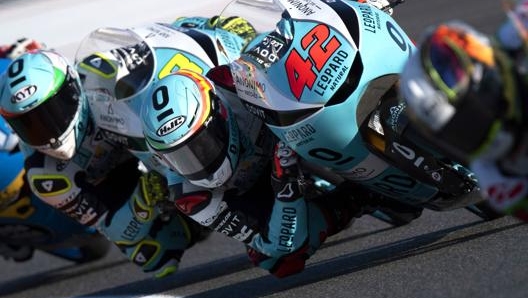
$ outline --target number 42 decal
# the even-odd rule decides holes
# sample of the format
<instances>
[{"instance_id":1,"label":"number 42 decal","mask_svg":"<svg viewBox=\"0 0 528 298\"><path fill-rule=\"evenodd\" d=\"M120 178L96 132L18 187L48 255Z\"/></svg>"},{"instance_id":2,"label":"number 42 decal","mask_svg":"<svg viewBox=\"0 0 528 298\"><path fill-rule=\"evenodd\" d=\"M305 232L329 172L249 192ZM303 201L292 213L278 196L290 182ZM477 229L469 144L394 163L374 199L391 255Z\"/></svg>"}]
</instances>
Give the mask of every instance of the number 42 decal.
<instances>
[{"instance_id":1,"label":"number 42 decal","mask_svg":"<svg viewBox=\"0 0 528 298\"><path fill-rule=\"evenodd\" d=\"M317 79L317 74L313 69L314 65L317 72L320 72L324 66L341 45L341 42L334 36L330 37L330 30L326 24L319 24L307 33L301 40L301 46L304 51L308 49L308 58L304 59L296 49L293 49L285 62L286 72L291 90L295 97L299 100L306 85L310 90Z\"/></svg>"},{"instance_id":2,"label":"number 42 decal","mask_svg":"<svg viewBox=\"0 0 528 298\"><path fill-rule=\"evenodd\" d=\"M302 94L305 87L307 87L311 90L317 78L317 76L332 56L341 46L341 42L334 36L330 36L330 30L328 26L324 24L318 24L301 39L301 46L303 50L308 50L308 57L304 59L301 55L294 47L285 62L286 73L291 90L296 99L300 100ZM402 34L392 22L387 21L386 24L387 31L392 39L403 52L408 51L410 56L412 47L408 45Z\"/></svg>"}]
</instances>

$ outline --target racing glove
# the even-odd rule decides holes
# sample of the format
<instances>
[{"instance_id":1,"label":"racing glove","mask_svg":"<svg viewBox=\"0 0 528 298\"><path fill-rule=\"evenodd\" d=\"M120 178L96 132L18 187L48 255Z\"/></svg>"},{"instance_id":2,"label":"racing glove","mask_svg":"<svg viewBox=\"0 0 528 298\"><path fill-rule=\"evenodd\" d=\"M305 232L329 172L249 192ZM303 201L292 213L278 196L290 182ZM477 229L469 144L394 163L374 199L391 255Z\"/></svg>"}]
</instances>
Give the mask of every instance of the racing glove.
<instances>
[{"instance_id":1,"label":"racing glove","mask_svg":"<svg viewBox=\"0 0 528 298\"><path fill-rule=\"evenodd\" d=\"M142 268L145 273L153 273L155 278L161 278L176 272L184 252L191 244L191 236L189 230L188 223L179 215L173 215L169 220L158 217L148 224L147 234L139 237L139 234L133 238L141 238L136 242L132 242L128 239L123 239L115 242L123 253L134 263ZM140 224L136 226L130 224L125 228L128 232L127 236L131 236L137 231L141 231L142 225Z\"/></svg>"},{"instance_id":2,"label":"racing glove","mask_svg":"<svg viewBox=\"0 0 528 298\"><path fill-rule=\"evenodd\" d=\"M350 210L343 210L343 205L336 206L331 202L327 202L323 199L318 202L306 202L307 214L307 225L303 228L307 229L308 235L304 237L305 241L300 244L295 246L295 250L283 255L276 255L247 246L247 252L248 258L254 265L266 270L276 277L281 278L299 273L304 270L306 261L318 250L328 237L340 231L350 224L352 219ZM342 219L337 224L337 218ZM282 229L279 226L274 229ZM357 210L354 206L353 210Z\"/></svg>"},{"instance_id":3,"label":"racing glove","mask_svg":"<svg viewBox=\"0 0 528 298\"><path fill-rule=\"evenodd\" d=\"M132 262L141 267L144 272L153 273L156 278L164 277L177 271L178 266L184 251L197 241L206 238L200 233L207 233L197 223L175 212L169 216L161 216L158 205L162 200L168 199L169 191L165 178L155 171L151 171L140 176L139 182L127 203L112 213L108 213L105 219L100 221L98 228L100 232L117 245L120 249Z\"/></svg>"}]
</instances>

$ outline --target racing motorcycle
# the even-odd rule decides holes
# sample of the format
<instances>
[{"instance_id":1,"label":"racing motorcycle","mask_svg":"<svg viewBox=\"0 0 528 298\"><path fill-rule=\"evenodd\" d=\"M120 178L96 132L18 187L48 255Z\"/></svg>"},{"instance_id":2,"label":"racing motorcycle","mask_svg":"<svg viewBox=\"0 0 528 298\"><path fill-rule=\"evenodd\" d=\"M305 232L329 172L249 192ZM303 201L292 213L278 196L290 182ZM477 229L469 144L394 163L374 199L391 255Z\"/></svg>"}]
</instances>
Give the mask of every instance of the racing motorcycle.
<instances>
[{"instance_id":1,"label":"racing motorcycle","mask_svg":"<svg viewBox=\"0 0 528 298\"><path fill-rule=\"evenodd\" d=\"M15 146L13 150L0 151L0 163L2 167L0 174L0 256L19 262L27 261L32 258L35 249L76 263L84 263L96 260L105 256L110 248L110 243L95 230L81 225L29 193L19 197L18 194L23 190L24 160L23 153L16 148L17 139L4 120L0 116L0 148L7 144L6 149ZM11 60L0 58L0 76Z\"/></svg>"},{"instance_id":2,"label":"racing motorcycle","mask_svg":"<svg viewBox=\"0 0 528 298\"><path fill-rule=\"evenodd\" d=\"M460 164L443 156L407 125L406 106L399 98L398 76L410 54L416 49L411 40L393 18L385 12L401 2L397 1L378 9L368 4L347 0L297 0L249 1L234 0L223 11L221 17L236 15L246 18L260 33L245 49L242 55L227 66L216 67L207 74L219 86L237 95L249 112L263 119L272 132L301 156L306 171L333 185L350 184L352 191L365 195L377 194L381 198L404 206L441 211L466 208L485 219L492 219L500 216L491 209L480 195L477 182L470 171ZM397 213L390 219L397 224L406 224L418 216L421 212Z\"/></svg>"}]
</instances>

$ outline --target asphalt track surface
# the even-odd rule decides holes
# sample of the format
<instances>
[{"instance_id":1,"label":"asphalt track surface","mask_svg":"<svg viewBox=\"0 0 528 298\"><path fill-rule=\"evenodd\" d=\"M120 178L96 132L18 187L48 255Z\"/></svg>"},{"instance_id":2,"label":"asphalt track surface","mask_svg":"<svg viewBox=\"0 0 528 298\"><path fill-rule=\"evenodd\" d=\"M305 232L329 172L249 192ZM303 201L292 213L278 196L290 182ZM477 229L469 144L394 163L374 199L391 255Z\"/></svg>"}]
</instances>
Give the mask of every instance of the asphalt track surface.
<instances>
[{"instance_id":1,"label":"asphalt track surface","mask_svg":"<svg viewBox=\"0 0 528 298\"><path fill-rule=\"evenodd\" d=\"M166 279L154 280L129 263L115 250L102 260L79 266L38 252L31 261L19 264L0 260L0 297L227 297L242 298L265 297L390 297L439 297L528 298L528 226L508 217L486 223L465 209L448 212L425 212L422 217L406 226L395 228L370 217L362 217L346 231L329 239L326 245L308 262L306 270L301 274L280 280L270 276L265 271L249 266L242 245L216 234L189 250L185 255L178 273ZM51 33L57 22L83 22L88 19L82 14L67 16L64 6L102 5L103 1L69 2L57 0L19 1L0 1L0 40L7 43L15 36L40 36L51 45L70 50L80 36L72 35L71 30L86 30L99 26L100 18ZM499 2L493 0L471 1L439 0L408 0L396 9L395 16L411 37L417 39L427 25L450 19L462 19L490 34L503 18ZM122 22L124 27L134 21L169 20L175 15L194 12L194 7L174 8L172 13L160 5L158 17L131 17L128 12L114 10L115 17L112 22ZM224 1L196 0L199 14L212 14ZM136 5L136 10L155 15L140 2L142 1L106 1L106 5ZM43 21L42 15L56 13L66 19L49 18ZM39 10L32 8L43 3L47 5ZM148 1L167 5L170 1Z\"/></svg>"}]
</instances>

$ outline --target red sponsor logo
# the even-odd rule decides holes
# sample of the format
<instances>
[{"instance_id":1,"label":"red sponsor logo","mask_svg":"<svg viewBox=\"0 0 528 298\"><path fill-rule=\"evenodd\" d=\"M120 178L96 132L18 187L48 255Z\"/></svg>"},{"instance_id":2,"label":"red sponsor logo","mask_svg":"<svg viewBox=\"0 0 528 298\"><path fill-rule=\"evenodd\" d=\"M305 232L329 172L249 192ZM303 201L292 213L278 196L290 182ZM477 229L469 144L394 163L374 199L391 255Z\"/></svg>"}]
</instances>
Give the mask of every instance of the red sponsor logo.
<instances>
[{"instance_id":1,"label":"red sponsor logo","mask_svg":"<svg viewBox=\"0 0 528 298\"><path fill-rule=\"evenodd\" d=\"M492 185L487 189L487 193L490 199L493 200L496 204L501 205L505 203L515 201L523 197L526 192L526 183L523 181L519 181L512 184L506 184L504 183Z\"/></svg>"},{"instance_id":2,"label":"red sponsor logo","mask_svg":"<svg viewBox=\"0 0 528 298\"><path fill-rule=\"evenodd\" d=\"M333 55L340 47L341 43L336 37L331 35L330 28L326 25L322 24L318 24L301 39L301 46L303 51L308 51L308 57L304 57L297 49L293 49L287 58L285 64L287 76L291 91L298 101L300 99L305 87L312 89L319 73L323 71L323 68Z\"/></svg>"},{"instance_id":3,"label":"red sponsor logo","mask_svg":"<svg viewBox=\"0 0 528 298\"><path fill-rule=\"evenodd\" d=\"M211 193L207 191L199 191L201 192L190 193L186 194L179 198L175 202L175 206L183 213L187 215L192 215L197 213L205 208L209 203L211 199Z\"/></svg>"}]
</instances>

